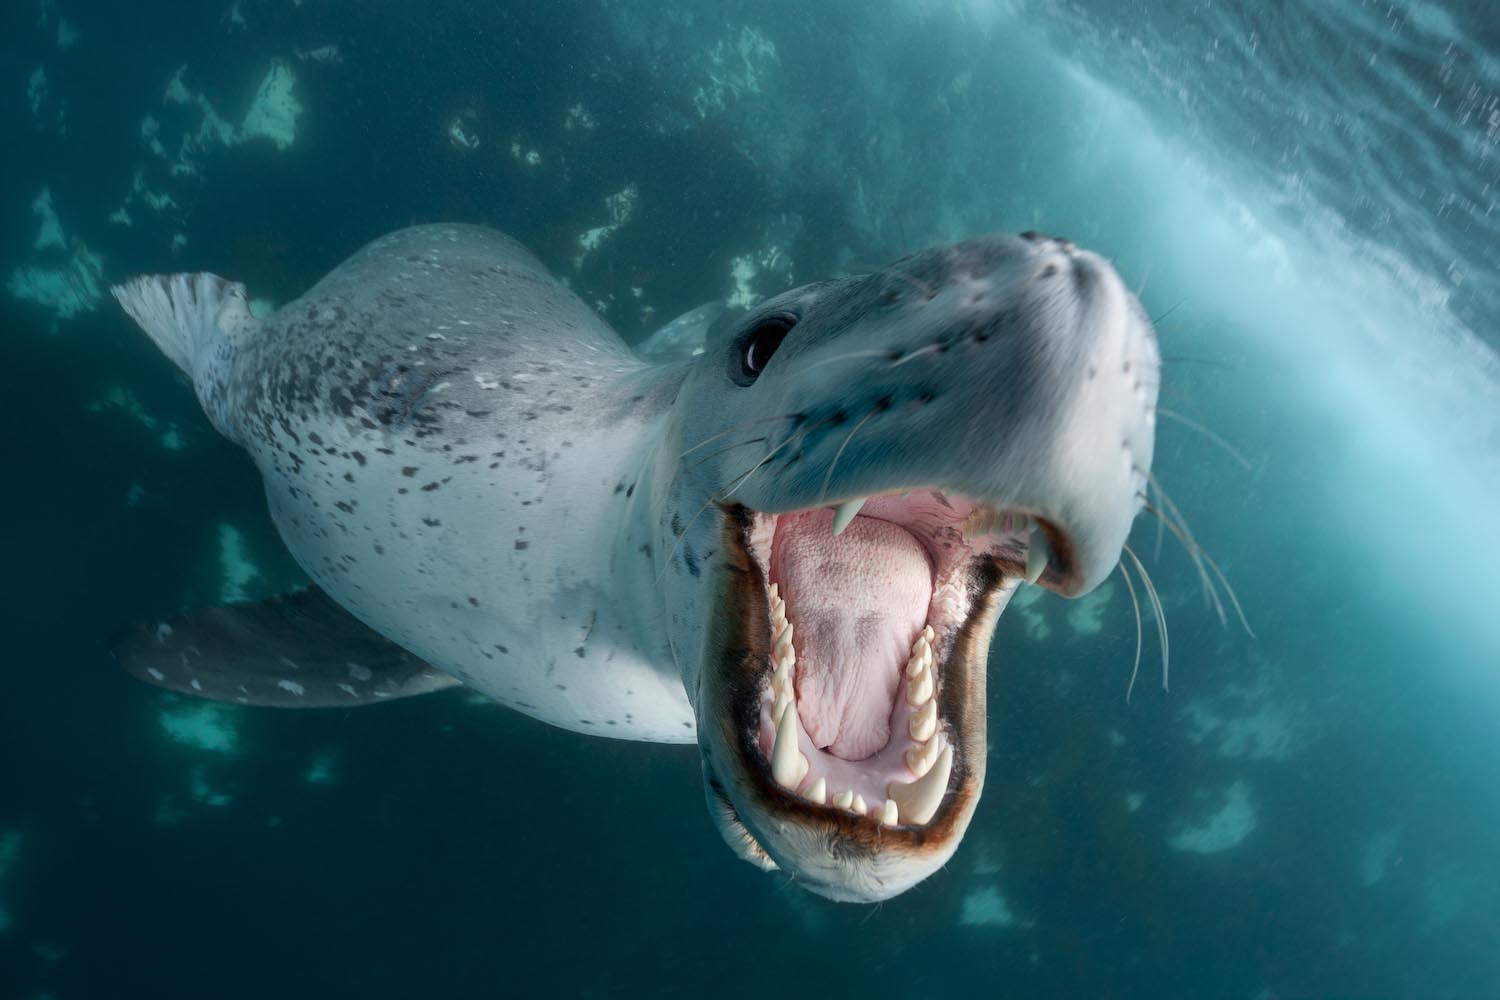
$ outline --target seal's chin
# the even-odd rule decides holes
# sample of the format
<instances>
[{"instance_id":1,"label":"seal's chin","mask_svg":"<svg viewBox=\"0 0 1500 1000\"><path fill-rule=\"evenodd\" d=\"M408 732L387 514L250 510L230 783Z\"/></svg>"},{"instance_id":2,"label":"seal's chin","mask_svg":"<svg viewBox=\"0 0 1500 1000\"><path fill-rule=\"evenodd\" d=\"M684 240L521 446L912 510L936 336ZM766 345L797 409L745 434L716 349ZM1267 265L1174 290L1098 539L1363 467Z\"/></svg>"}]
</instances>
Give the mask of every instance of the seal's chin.
<instances>
[{"instance_id":1,"label":"seal's chin","mask_svg":"<svg viewBox=\"0 0 1500 1000\"><path fill-rule=\"evenodd\" d=\"M731 847L764 867L780 866L810 890L837 900L874 901L898 894L940 867L957 847L977 803L985 766L985 667L995 621L1019 580L1066 577L1068 536L1033 511L999 510L972 499L925 488L876 494L856 503L779 513L759 512L740 505L723 506L723 568L708 638L699 712L711 808Z\"/></svg>"}]
</instances>

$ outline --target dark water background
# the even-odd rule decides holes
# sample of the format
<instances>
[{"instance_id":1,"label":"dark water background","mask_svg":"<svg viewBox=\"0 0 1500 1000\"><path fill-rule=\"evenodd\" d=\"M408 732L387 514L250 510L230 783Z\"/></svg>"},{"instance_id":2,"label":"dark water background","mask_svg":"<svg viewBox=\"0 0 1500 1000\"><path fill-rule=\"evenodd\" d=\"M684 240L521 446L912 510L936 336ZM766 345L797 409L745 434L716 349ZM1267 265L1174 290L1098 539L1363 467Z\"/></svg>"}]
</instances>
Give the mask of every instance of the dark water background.
<instances>
[{"instance_id":1,"label":"dark water background","mask_svg":"<svg viewBox=\"0 0 1500 1000\"><path fill-rule=\"evenodd\" d=\"M630 339L704 300L733 293L735 259L754 258L760 294L971 233L1039 227L1108 253L1160 323L1168 363L1163 404L1209 426L1245 454L1249 470L1184 425L1162 421L1156 472L1236 586L1257 638L1221 625L1203 604L1190 563L1143 521L1134 540L1165 593L1172 630L1172 692L1150 680L1124 701L1135 627L1121 588L1102 593L1096 622L1049 596L1006 612L991 656L990 778L972 831L946 871L882 907L831 906L732 859L707 820L694 751L577 737L452 692L348 713L208 710L130 681L107 658L108 638L126 622L297 584L247 459L212 433L182 379L105 299L72 318L9 294L0 305L0 997L469 996L544 988L582 995L860 994L1238 998L1500 996L1500 638L1493 568L1500 560L1497 223L1500 17L1481 4L935 4L375 4L241 1L242 26L215 5L59 3L0 11L0 268L69 267L86 244L108 281L156 270L216 270L275 303L294 297L365 240L414 221L483 221L519 237ZM301 107L294 143L206 144L186 177L143 145L141 119L154 114L170 157L203 114L161 97L174 75L236 125L274 58L291 68ZM611 222L607 199L634 186L632 215L576 267L581 232ZM132 227L109 223L138 170L176 209L131 202ZM65 245L37 250L33 200L48 189ZM26 87L42 66L48 95L33 112ZM480 145L461 149L446 132L456 118ZM1217 838L1185 836L1218 815ZM297 57L331 44L338 61Z\"/></svg>"}]
</instances>

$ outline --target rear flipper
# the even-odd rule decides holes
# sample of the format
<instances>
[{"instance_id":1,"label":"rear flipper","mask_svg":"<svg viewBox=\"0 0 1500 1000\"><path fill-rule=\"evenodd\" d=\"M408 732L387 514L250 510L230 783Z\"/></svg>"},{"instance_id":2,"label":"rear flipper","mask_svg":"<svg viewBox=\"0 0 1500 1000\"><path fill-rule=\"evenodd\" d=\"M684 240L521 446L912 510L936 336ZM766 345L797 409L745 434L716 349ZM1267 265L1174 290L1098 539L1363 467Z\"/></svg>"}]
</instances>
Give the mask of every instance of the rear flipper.
<instances>
[{"instance_id":1,"label":"rear flipper","mask_svg":"<svg viewBox=\"0 0 1500 1000\"><path fill-rule=\"evenodd\" d=\"M191 377L199 400L217 430L234 440L228 417L227 389L236 353L259 324L249 311L245 286L208 273L139 276L111 288L112 295L167 356Z\"/></svg>"},{"instance_id":2,"label":"rear flipper","mask_svg":"<svg viewBox=\"0 0 1500 1000\"><path fill-rule=\"evenodd\" d=\"M153 627L136 626L119 639L113 648L116 657L129 673L158 686L212 700L273 707L345 707L416 695L456 686L461 682L433 668L357 620L323 592L312 586L305 590L258 602L200 609Z\"/></svg>"}]
</instances>

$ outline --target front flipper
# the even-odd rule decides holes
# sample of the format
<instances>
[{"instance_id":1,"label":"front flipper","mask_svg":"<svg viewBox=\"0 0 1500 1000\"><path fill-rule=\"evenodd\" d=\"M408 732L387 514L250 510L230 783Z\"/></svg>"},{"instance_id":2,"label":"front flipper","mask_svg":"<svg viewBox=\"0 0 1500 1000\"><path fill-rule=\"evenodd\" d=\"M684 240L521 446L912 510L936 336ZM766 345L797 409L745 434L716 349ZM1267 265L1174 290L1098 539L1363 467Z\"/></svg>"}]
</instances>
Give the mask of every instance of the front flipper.
<instances>
[{"instance_id":1,"label":"front flipper","mask_svg":"<svg viewBox=\"0 0 1500 1000\"><path fill-rule=\"evenodd\" d=\"M158 686L203 698L249 705L304 708L352 706L426 693L456 686L461 682L425 663L353 617L318 588L311 586L304 590L256 602L200 609L154 627L133 627L114 644L114 655L129 673Z\"/></svg>"}]
</instances>

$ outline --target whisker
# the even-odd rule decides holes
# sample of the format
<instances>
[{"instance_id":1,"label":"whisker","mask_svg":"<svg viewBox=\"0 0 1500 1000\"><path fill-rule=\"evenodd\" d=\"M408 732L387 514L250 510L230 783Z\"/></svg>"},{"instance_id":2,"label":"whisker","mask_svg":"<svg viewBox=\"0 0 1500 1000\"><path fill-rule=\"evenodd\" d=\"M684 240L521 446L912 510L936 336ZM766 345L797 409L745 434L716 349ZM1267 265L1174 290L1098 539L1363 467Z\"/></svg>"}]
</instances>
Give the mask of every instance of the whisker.
<instances>
[{"instance_id":1,"label":"whisker","mask_svg":"<svg viewBox=\"0 0 1500 1000\"><path fill-rule=\"evenodd\" d=\"M715 498L710 496L689 521L677 537L663 562L655 582L660 584L678 549L698 518L715 502Z\"/></svg>"},{"instance_id":2,"label":"whisker","mask_svg":"<svg viewBox=\"0 0 1500 1000\"><path fill-rule=\"evenodd\" d=\"M753 444L762 443L768 440L768 436L761 436L725 446L706 455L683 467L684 472L694 469L730 451Z\"/></svg>"},{"instance_id":3,"label":"whisker","mask_svg":"<svg viewBox=\"0 0 1500 1000\"><path fill-rule=\"evenodd\" d=\"M1117 565L1124 580L1133 606L1136 631L1136 644L1134 661L1127 689L1126 702L1129 703L1135 686L1142 654L1143 634L1143 625L1139 600L1125 563L1122 559Z\"/></svg>"},{"instance_id":4,"label":"whisker","mask_svg":"<svg viewBox=\"0 0 1500 1000\"><path fill-rule=\"evenodd\" d=\"M1222 449L1246 471L1253 471L1253 465L1243 454L1218 435L1203 425L1174 410L1158 406L1156 410L1157 414L1177 422L1199 433Z\"/></svg>"},{"instance_id":5,"label":"whisker","mask_svg":"<svg viewBox=\"0 0 1500 1000\"><path fill-rule=\"evenodd\" d=\"M1165 311L1152 319L1152 326L1156 325L1169 316L1189 300L1187 297L1183 297Z\"/></svg>"},{"instance_id":6,"label":"whisker","mask_svg":"<svg viewBox=\"0 0 1500 1000\"><path fill-rule=\"evenodd\" d=\"M1195 549L1197 555L1214 575L1222 585L1241 625L1252 639L1257 637L1249 625L1247 619L1228 579L1216 563L1190 535L1185 538L1178 533L1179 540L1186 546L1190 544ZM1227 624L1227 619L1220 604L1219 611L1222 624ZM1169 524L1173 531L1177 533L1177 528Z\"/></svg>"},{"instance_id":7,"label":"whisker","mask_svg":"<svg viewBox=\"0 0 1500 1000\"><path fill-rule=\"evenodd\" d=\"M820 500L826 497L827 491L838 462L847 447L857 432L871 419L878 413L882 412L882 408L878 407L873 409L860 420L845 438L836 453L825 476L819 496Z\"/></svg>"},{"instance_id":8,"label":"whisker","mask_svg":"<svg viewBox=\"0 0 1500 1000\"><path fill-rule=\"evenodd\" d=\"M800 414L794 413L751 419L739 422L727 429L711 436L690 447L679 455L679 460L699 449L715 441L738 431L749 425L797 418Z\"/></svg>"},{"instance_id":9,"label":"whisker","mask_svg":"<svg viewBox=\"0 0 1500 1000\"><path fill-rule=\"evenodd\" d=\"M741 476L735 477L735 484L721 495L721 499L726 499L744 485L752 475L790 444L801 441L811 431L830 422L834 418L830 416L814 423L794 430L782 442L769 452L746 472Z\"/></svg>"},{"instance_id":10,"label":"whisker","mask_svg":"<svg viewBox=\"0 0 1500 1000\"><path fill-rule=\"evenodd\" d=\"M1194 364L1227 369L1235 369L1234 365L1222 361L1184 356L1161 356L1160 361L1164 364Z\"/></svg>"},{"instance_id":11,"label":"whisker","mask_svg":"<svg viewBox=\"0 0 1500 1000\"><path fill-rule=\"evenodd\" d=\"M1193 537L1180 510L1167 494L1153 475L1148 474L1148 483L1163 503L1169 516L1163 517L1159 510L1154 511L1178 537L1183 544L1199 573L1209 604L1217 612L1222 625L1227 623L1222 603L1201 559L1202 548ZM1146 506L1150 507L1149 498Z\"/></svg>"},{"instance_id":12,"label":"whisker","mask_svg":"<svg viewBox=\"0 0 1500 1000\"><path fill-rule=\"evenodd\" d=\"M1164 691L1169 691L1169 642L1164 609L1158 593L1143 564L1128 545L1122 547L1132 561L1152 604L1156 620L1162 651L1162 685Z\"/></svg>"},{"instance_id":13,"label":"whisker","mask_svg":"<svg viewBox=\"0 0 1500 1000\"><path fill-rule=\"evenodd\" d=\"M937 343L933 343L906 354L898 359L894 360L891 367L896 367L920 356L942 350L944 345Z\"/></svg>"},{"instance_id":14,"label":"whisker","mask_svg":"<svg viewBox=\"0 0 1500 1000\"><path fill-rule=\"evenodd\" d=\"M1227 624L1227 616L1217 594L1217 590L1209 576L1206 565L1202 561L1202 551L1195 541L1160 509L1148 503L1145 509L1158 519L1159 523L1171 531L1181 544L1198 571L1207 606L1216 613L1222 626Z\"/></svg>"},{"instance_id":15,"label":"whisker","mask_svg":"<svg viewBox=\"0 0 1500 1000\"><path fill-rule=\"evenodd\" d=\"M892 352L888 350L872 349L848 352L813 362L804 366L803 370L809 370L826 365L846 360L864 357L890 357Z\"/></svg>"},{"instance_id":16,"label":"whisker","mask_svg":"<svg viewBox=\"0 0 1500 1000\"><path fill-rule=\"evenodd\" d=\"M1200 573L1205 564L1223 587L1240 623L1251 638L1256 638L1254 631L1250 626L1232 586L1219 566L1190 533L1178 510L1152 476L1150 482L1160 497L1168 504L1180 523L1180 534L1178 527L1168 522L1168 527L1176 533L1197 563L1200 559ZM1215 595L1215 601L1222 624L1228 624L1221 604ZM1161 512L1155 512L1159 518Z\"/></svg>"}]
</instances>

